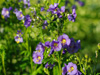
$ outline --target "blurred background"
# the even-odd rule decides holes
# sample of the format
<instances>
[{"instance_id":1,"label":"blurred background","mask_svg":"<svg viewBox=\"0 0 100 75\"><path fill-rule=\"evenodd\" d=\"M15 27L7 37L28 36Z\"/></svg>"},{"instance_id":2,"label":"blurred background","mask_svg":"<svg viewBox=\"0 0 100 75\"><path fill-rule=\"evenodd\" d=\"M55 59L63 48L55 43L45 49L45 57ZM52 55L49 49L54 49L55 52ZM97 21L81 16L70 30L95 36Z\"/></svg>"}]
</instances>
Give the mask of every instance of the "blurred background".
<instances>
[{"instance_id":1,"label":"blurred background","mask_svg":"<svg viewBox=\"0 0 100 75\"><path fill-rule=\"evenodd\" d=\"M76 40L80 39L81 41L81 50L79 52L79 56L80 54L82 59L86 53L93 61L97 60L95 58L96 56L97 44L100 43L100 1L98 0L80 0L84 2L84 5L82 6L77 2L73 0L71 0L71 5L68 4L66 7L68 6L71 7L72 5L76 5L76 9L77 17L75 22L68 22L70 21L65 22L65 25L67 25L64 29L63 33L67 33L67 35L71 35L68 37L72 38L72 37L76 39ZM1 75L5 74L2 72L6 72L7 75L29 75L30 73L30 57L26 56L22 53L25 48L24 44L17 44L14 40L15 34L16 34L18 29L24 29L23 25L21 23L19 26L19 21L15 19L17 19L17 18L12 16L12 17L6 20L2 18L1 12L3 7L10 7L12 4L12 6L15 4L9 3L12 1L13 2L14 0L1 0L0 3L0 73ZM34 27L35 28L31 29L33 32L31 34L30 44L32 48L32 52L34 51L37 44L39 43L40 39L38 39L34 36L38 36L40 33L36 31L38 31L40 30ZM98 55L98 64L92 63L92 68L95 68L96 66L96 72L100 72L100 52ZM43 2L43 0L30 0L31 5L38 4L42 4ZM65 4L69 1L67 0L61 0L60 6L67 5ZM46 74L41 72L44 72L40 69L44 66L43 65L39 67L40 70L38 75L44 75ZM54 2L53 3L55 3L59 0L53 0ZM52 2L52 0L48 0L51 4ZM38 65L35 65L36 66L38 67ZM32 75L35 75L35 71L34 74ZM36 35L33 34L36 33ZM34 65L34 63L32 64ZM5 70L4 68L5 66Z\"/></svg>"}]
</instances>

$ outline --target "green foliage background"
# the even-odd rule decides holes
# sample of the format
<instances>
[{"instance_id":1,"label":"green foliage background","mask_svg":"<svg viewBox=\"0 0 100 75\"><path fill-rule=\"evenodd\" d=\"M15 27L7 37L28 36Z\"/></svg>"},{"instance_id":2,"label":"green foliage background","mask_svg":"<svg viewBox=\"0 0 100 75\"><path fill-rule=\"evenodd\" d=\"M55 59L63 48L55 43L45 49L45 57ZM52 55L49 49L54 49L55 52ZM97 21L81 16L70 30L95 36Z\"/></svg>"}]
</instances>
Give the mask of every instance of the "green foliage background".
<instances>
[{"instance_id":1,"label":"green foliage background","mask_svg":"<svg viewBox=\"0 0 100 75\"><path fill-rule=\"evenodd\" d=\"M26 51L25 46L28 46L27 44L25 45L25 42L21 44L17 44L14 40L14 37L16 33L19 28L24 30L22 32L26 33L24 32L25 28L23 24L19 24L19 22L15 20L18 18L11 17L12 20L8 19L8 21L5 21L0 15L0 73L1 75L5 74L2 72L6 72L7 75L29 75L31 73L33 75L37 74L40 75L45 75L45 72L44 74L43 69L44 65L39 66L39 65L34 64L31 59L33 58L29 56L29 55L33 55L32 54L32 53L35 49L36 45L42 40L43 44L45 42L41 39L50 40L51 37L53 40L56 33L56 29L54 32L54 34L46 35L45 32L47 31L44 31L44 37L40 35L43 34L40 29L36 28L34 24L34 27L32 28L33 27L29 27L28 33L30 33L30 35L26 37L31 37L28 39L31 47L31 49L29 49L31 53L28 54L28 51ZM95 52L97 49L97 45L100 41L100 1L98 0L82 0L85 2L85 6L81 7L77 2L73 2L73 0L72 1L72 3L77 5L77 9L76 11L77 15L76 22L70 22L68 21L64 23L65 28L63 29L63 33L67 33L67 36L68 34L70 38L75 38L76 40L80 39L81 41L81 47L82 47L80 51L79 52L80 59L82 59L86 53L93 61L97 60L95 59L96 55ZM100 61L98 57L98 64L92 63L92 66L93 68L96 67L96 72L100 72ZM2 4L4 0L1 0L0 3L0 14L1 16L1 11L4 5L2 5ZM38 4L37 2L39 1L35 0L29 0L31 1L31 5L34 4ZM58 0L47 0L52 3L58 2ZM61 0L60 6L61 4L61 6L65 4L65 0ZM41 0L40 3L44 2ZM23 34L24 39L26 38ZM100 57L100 55L98 55L99 57ZM25 11L27 11L26 9ZM3 33L2 31L3 29ZM4 68L5 66L5 70ZM95 71L94 69L93 71ZM56 71L55 74L56 75ZM33 65L30 65L31 64Z\"/></svg>"}]
</instances>

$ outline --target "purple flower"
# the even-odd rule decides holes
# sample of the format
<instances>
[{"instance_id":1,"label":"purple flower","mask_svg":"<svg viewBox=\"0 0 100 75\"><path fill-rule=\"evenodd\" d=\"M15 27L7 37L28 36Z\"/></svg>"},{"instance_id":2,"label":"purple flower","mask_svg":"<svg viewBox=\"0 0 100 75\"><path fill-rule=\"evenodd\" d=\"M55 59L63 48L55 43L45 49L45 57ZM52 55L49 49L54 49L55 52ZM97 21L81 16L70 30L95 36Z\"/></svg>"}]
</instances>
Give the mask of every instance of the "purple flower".
<instances>
[{"instance_id":1,"label":"purple flower","mask_svg":"<svg viewBox=\"0 0 100 75\"><path fill-rule=\"evenodd\" d=\"M24 23L24 24L26 28L30 26L31 20L30 16L28 15L25 16L26 19Z\"/></svg>"},{"instance_id":2,"label":"purple flower","mask_svg":"<svg viewBox=\"0 0 100 75\"><path fill-rule=\"evenodd\" d=\"M62 47L61 42L53 40L51 43L51 51L53 49L55 51L60 51Z\"/></svg>"},{"instance_id":3,"label":"purple flower","mask_svg":"<svg viewBox=\"0 0 100 75\"><path fill-rule=\"evenodd\" d=\"M30 0L28 0L28 7L30 7Z\"/></svg>"},{"instance_id":4,"label":"purple flower","mask_svg":"<svg viewBox=\"0 0 100 75\"><path fill-rule=\"evenodd\" d=\"M35 52L37 53L33 52L33 60L35 64L41 64L43 59L43 54L39 52Z\"/></svg>"},{"instance_id":5,"label":"purple flower","mask_svg":"<svg viewBox=\"0 0 100 75\"><path fill-rule=\"evenodd\" d=\"M69 14L68 17L69 21L75 22L75 19L72 14Z\"/></svg>"},{"instance_id":6,"label":"purple flower","mask_svg":"<svg viewBox=\"0 0 100 75\"><path fill-rule=\"evenodd\" d=\"M41 28L46 29L48 24L46 19L43 24L43 27Z\"/></svg>"},{"instance_id":7,"label":"purple flower","mask_svg":"<svg viewBox=\"0 0 100 75\"><path fill-rule=\"evenodd\" d=\"M45 41L45 46L49 48L50 46L50 42L48 40L46 43Z\"/></svg>"},{"instance_id":8,"label":"purple flower","mask_svg":"<svg viewBox=\"0 0 100 75\"><path fill-rule=\"evenodd\" d=\"M74 5L73 4L72 9L76 9L76 5Z\"/></svg>"},{"instance_id":9,"label":"purple flower","mask_svg":"<svg viewBox=\"0 0 100 75\"><path fill-rule=\"evenodd\" d=\"M25 9L26 7L27 4L29 8L30 6L30 0L23 0Z\"/></svg>"},{"instance_id":10,"label":"purple flower","mask_svg":"<svg viewBox=\"0 0 100 75\"><path fill-rule=\"evenodd\" d=\"M68 0L65 1L65 6L67 6L69 2Z\"/></svg>"},{"instance_id":11,"label":"purple flower","mask_svg":"<svg viewBox=\"0 0 100 75\"><path fill-rule=\"evenodd\" d=\"M48 64L48 62L45 66L45 68L49 68L51 69L56 65L54 64L50 64L52 63Z\"/></svg>"},{"instance_id":12,"label":"purple flower","mask_svg":"<svg viewBox=\"0 0 100 75\"><path fill-rule=\"evenodd\" d=\"M41 7L41 11L44 11L44 7Z\"/></svg>"},{"instance_id":13,"label":"purple flower","mask_svg":"<svg viewBox=\"0 0 100 75\"><path fill-rule=\"evenodd\" d=\"M10 11L14 8L11 7L9 7L9 11Z\"/></svg>"},{"instance_id":14,"label":"purple flower","mask_svg":"<svg viewBox=\"0 0 100 75\"><path fill-rule=\"evenodd\" d=\"M27 4L28 3L27 0L23 0L24 4Z\"/></svg>"},{"instance_id":15,"label":"purple flower","mask_svg":"<svg viewBox=\"0 0 100 75\"><path fill-rule=\"evenodd\" d=\"M78 72L74 75L80 75L83 74L79 71L76 71Z\"/></svg>"},{"instance_id":16,"label":"purple flower","mask_svg":"<svg viewBox=\"0 0 100 75\"><path fill-rule=\"evenodd\" d=\"M24 16L21 11L18 11L16 14L17 19L19 20L23 20L24 18Z\"/></svg>"},{"instance_id":17,"label":"purple flower","mask_svg":"<svg viewBox=\"0 0 100 75\"><path fill-rule=\"evenodd\" d=\"M62 6L61 8L61 12L65 12L65 6Z\"/></svg>"},{"instance_id":18,"label":"purple flower","mask_svg":"<svg viewBox=\"0 0 100 75\"><path fill-rule=\"evenodd\" d=\"M65 67L62 67L62 75L65 75L67 72L67 65L65 63Z\"/></svg>"},{"instance_id":19,"label":"purple flower","mask_svg":"<svg viewBox=\"0 0 100 75\"><path fill-rule=\"evenodd\" d=\"M71 54L76 53L80 48L80 41L79 39L76 43L72 37L71 39L71 44L67 47L67 51Z\"/></svg>"},{"instance_id":20,"label":"purple flower","mask_svg":"<svg viewBox=\"0 0 100 75\"><path fill-rule=\"evenodd\" d=\"M58 37L58 41L61 42L63 47L69 46L71 42L71 41L68 36L69 35L64 34Z\"/></svg>"},{"instance_id":21,"label":"purple flower","mask_svg":"<svg viewBox=\"0 0 100 75\"><path fill-rule=\"evenodd\" d=\"M77 15L76 16L76 12L75 9L72 9L72 14L75 19Z\"/></svg>"},{"instance_id":22,"label":"purple flower","mask_svg":"<svg viewBox=\"0 0 100 75\"><path fill-rule=\"evenodd\" d=\"M58 3L54 3L54 5L51 4L49 7L49 8L50 9L46 10L50 12L51 10L52 14L57 14Z\"/></svg>"},{"instance_id":23,"label":"purple flower","mask_svg":"<svg viewBox=\"0 0 100 75\"><path fill-rule=\"evenodd\" d=\"M18 11L18 9L16 7L13 12L15 15Z\"/></svg>"},{"instance_id":24,"label":"purple flower","mask_svg":"<svg viewBox=\"0 0 100 75\"><path fill-rule=\"evenodd\" d=\"M76 12L75 9L72 9L72 14L69 14L68 17L69 21L75 22L75 19L77 15L76 16Z\"/></svg>"},{"instance_id":25,"label":"purple flower","mask_svg":"<svg viewBox=\"0 0 100 75\"><path fill-rule=\"evenodd\" d=\"M48 55L49 57L52 53L53 55L54 49L51 49L49 55Z\"/></svg>"},{"instance_id":26,"label":"purple flower","mask_svg":"<svg viewBox=\"0 0 100 75\"><path fill-rule=\"evenodd\" d=\"M17 30L17 34L21 36L23 33L22 34L21 30Z\"/></svg>"},{"instance_id":27,"label":"purple flower","mask_svg":"<svg viewBox=\"0 0 100 75\"><path fill-rule=\"evenodd\" d=\"M69 62L67 66L67 74L70 75L75 75L76 74L78 70L77 69L77 65L72 63L73 62Z\"/></svg>"},{"instance_id":28,"label":"purple flower","mask_svg":"<svg viewBox=\"0 0 100 75\"><path fill-rule=\"evenodd\" d=\"M80 6L84 6L84 2L80 1L78 1L78 2Z\"/></svg>"},{"instance_id":29,"label":"purple flower","mask_svg":"<svg viewBox=\"0 0 100 75\"><path fill-rule=\"evenodd\" d=\"M3 8L2 11L2 15L6 18L10 17L10 10L6 8Z\"/></svg>"},{"instance_id":30,"label":"purple flower","mask_svg":"<svg viewBox=\"0 0 100 75\"><path fill-rule=\"evenodd\" d=\"M15 41L18 43L22 43L23 42L23 38L19 35L15 36Z\"/></svg>"},{"instance_id":31,"label":"purple flower","mask_svg":"<svg viewBox=\"0 0 100 75\"><path fill-rule=\"evenodd\" d=\"M36 51L42 53L43 55L44 50L44 46L41 42L37 45L36 50Z\"/></svg>"}]
</instances>

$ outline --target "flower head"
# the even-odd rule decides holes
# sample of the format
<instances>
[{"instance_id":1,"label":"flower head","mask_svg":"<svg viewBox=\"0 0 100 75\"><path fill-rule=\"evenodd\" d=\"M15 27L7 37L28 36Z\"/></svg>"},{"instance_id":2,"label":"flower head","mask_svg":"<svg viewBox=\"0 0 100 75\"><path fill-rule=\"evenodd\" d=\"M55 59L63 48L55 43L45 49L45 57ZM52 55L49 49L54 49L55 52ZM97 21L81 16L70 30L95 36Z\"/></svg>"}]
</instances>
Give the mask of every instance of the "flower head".
<instances>
[{"instance_id":1,"label":"flower head","mask_svg":"<svg viewBox=\"0 0 100 75\"><path fill-rule=\"evenodd\" d=\"M84 2L80 1L78 1L78 2L80 6L84 6Z\"/></svg>"},{"instance_id":2,"label":"flower head","mask_svg":"<svg viewBox=\"0 0 100 75\"><path fill-rule=\"evenodd\" d=\"M69 21L75 22L75 19L77 15L76 16L76 12L75 9L72 9L72 14L69 14L68 17Z\"/></svg>"},{"instance_id":3,"label":"flower head","mask_svg":"<svg viewBox=\"0 0 100 75\"><path fill-rule=\"evenodd\" d=\"M61 12L65 12L65 6L62 6L61 8Z\"/></svg>"},{"instance_id":4,"label":"flower head","mask_svg":"<svg viewBox=\"0 0 100 75\"><path fill-rule=\"evenodd\" d=\"M75 4L74 6L73 4L72 9L76 9L77 8Z\"/></svg>"},{"instance_id":5,"label":"flower head","mask_svg":"<svg viewBox=\"0 0 100 75\"><path fill-rule=\"evenodd\" d=\"M67 65L65 63L65 67L62 67L62 75L65 75L67 72Z\"/></svg>"},{"instance_id":6,"label":"flower head","mask_svg":"<svg viewBox=\"0 0 100 75\"><path fill-rule=\"evenodd\" d=\"M43 54L39 52L35 52L37 53L33 52L33 59L34 63L39 64L41 64L43 59Z\"/></svg>"},{"instance_id":7,"label":"flower head","mask_svg":"<svg viewBox=\"0 0 100 75\"><path fill-rule=\"evenodd\" d=\"M15 15L18 11L18 9L16 7L13 12Z\"/></svg>"},{"instance_id":8,"label":"flower head","mask_svg":"<svg viewBox=\"0 0 100 75\"><path fill-rule=\"evenodd\" d=\"M17 34L21 36L23 33L22 34L21 30L17 30Z\"/></svg>"},{"instance_id":9,"label":"flower head","mask_svg":"<svg viewBox=\"0 0 100 75\"><path fill-rule=\"evenodd\" d=\"M30 6L30 0L23 0L24 4L24 6L25 8L27 4L29 8Z\"/></svg>"},{"instance_id":10,"label":"flower head","mask_svg":"<svg viewBox=\"0 0 100 75\"><path fill-rule=\"evenodd\" d=\"M24 24L26 28L30 26L31 20L30 16L28 15L26 15L25 18L26 19L24 23Z\"/></svg>"},{"instance_id":11,"label":"flower head","mask_svg":"<svg viewBox=\"0 0 100 75\"><path fill-rule=\"evenodd\" d=\"M54 3L54 5L51 4L49 7L49 8L50 9L46 10L50 12L51 10L52 14L57 14L58 4L59 3Z\"/></svg>"},{"instance_id":12,"label":"flower head","mask_svg":"<svg viewBox=\"0 0 100 75\"><path fill-rule=\"evenodd\" d=\"M6 18L10 17L10 10L6 8L3 8L2 11L2 15Z\"/></svg>"},{"instance_id":13,"label":"flower head","mask_svg":"<svg viewBox=\"0 0 100 75\"><path fill-rule=\"evenodd\" d=\"M72 63L73 62L69 62L67 66L67 74L70 75L75 75L76 74L78 70L77 69L77 65Z\"/></svg>"},{"instance_id":14,"label":"flower head","mask_svg":"<svg viewBox=\"0 0 100 75\"><path fill-rule=\"evenodd\" d=\"M45 66L45 68L49 68L51 69L56 65L54 64L53 64L49 63L51 64L47 63Z\"/></svg>"},{"instance_id":15,"label":"flower head","mask_svg":"<svg viewBox=\"0 0 100 75\"><path fill-rule=\"evenodd\" d=\"M72 37L71 39L71 43L67 48L67 50L70 54L75 53L80 49L80 41L79 39L76 43Z\"/></svg>"},{"instance_id":16,"label":"flower head","mask_svg":"<svg viewBox=\"0 0 100 75\"><path fill-rule=\"evenodd\" d=\"M61 42L53 40L51 43L51 49L53 49L55 51L60 51L62 47Z\"/></svg>"},{"instance_id":17,"label":"flower head","mask_svg":"<svg viewBox=\"0 0 100 75\"><path fill-rule=\"evenodd\" d=\"M50 42L48 40L46 43L45 41L45 46L49 48L50 46Z\"/></svg>"},{"instance_id":18,"label":"flower head","mask_svg":"<svg viewBox=\"0 0 100 75\"><path fill-rule=\"evenodd\" d=\"M43 55L44 50L44 46L41 42L37 45L36 50L36 51L42 53Z\"/></svg>"},{"instance_id":19,"label":"flower head","mask_svg":"<svg viewBox=\"0 0 100 75\"><path fill-rule=\"evenodd\" d=\"M46 29L48 24L46 19L43 24L43 27L41 28Z\"/></svg>"},{"instance_id":20,"label":"flower head","mask_svg":"<svg viewBox=\"0 0 100 75\"><path fill-rule=\"evenodd\" d=\"M41 11L44 11L45 10L44 7L41 7Z\"/></svg>"},{"instance_id":21,"label":"flower head","mask_svg":"<svg viewBox=\"0 0 100 75\"><path fill-rule=\"evenodd\" d=\"M23 42L23 38L19 35L15 36L15 41L18 43L22 43Z\"/></svg>"},{"instance_id":22,"label":"flower head","mask_svg":"<svg viewBox=\"0 0 100 75\"><path fill-rule=\"evenodd\" d=\"M71 41L68 36L69 35L64 34L58 37L58 41L61 42L63 47L69 46L71 42Z\"/></svg>"},{"instance_id":23,"label":"flower head","mask_svg":"<svg viewBox=\"0 0 100 75\"><path fill-rule=\"evenodd\" d=\"M18 11L16 14L18 20L23 20L24 18L24 16L21 11Z\"/></svg>"}]
</instances>

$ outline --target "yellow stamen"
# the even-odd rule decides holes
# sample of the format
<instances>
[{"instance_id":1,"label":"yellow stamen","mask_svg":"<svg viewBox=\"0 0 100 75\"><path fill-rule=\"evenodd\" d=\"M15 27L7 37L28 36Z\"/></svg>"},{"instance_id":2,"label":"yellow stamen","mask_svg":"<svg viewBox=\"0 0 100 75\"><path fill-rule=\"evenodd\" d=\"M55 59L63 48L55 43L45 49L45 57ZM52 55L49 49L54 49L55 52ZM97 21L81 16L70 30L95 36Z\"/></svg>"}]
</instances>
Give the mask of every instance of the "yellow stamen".
<instances>
[{"instance_id":1,"label":"yellow stamen","mask_svg":"<svg viewBox=\"0 0 100 75\"><path fill-rule=\"evenodd\" d=\"M72 72L74 69L74 67L70 67L70 70L69 68L68 72Z\"/></svg>"},{"instance_id":2,"label":"yellow stamen","mask_svg":"<svg viewBox=\"0 0 100 75\"><path fill-rule=\"evenodd\" d=\"M38 59L41 60L41 58L42 57L38 56Z\"/></svg>"},{"instance_id":3,"label":"yellow stamen","mask_svg":"<svg viewBox=\"0 0 100 75\"><path fill-rule=\"evenodd\" d=\"M56 43L54 43L54 46L57 47L59 45Z\"/></svg>"},{"instance_id":4,"label":"yellow stamen","mask_svg":"<svg viewBox=\"0 0 100 75\"><path fill-rule=\"evenodd\" d=\"M36 62L39 62L39 60L36 60Z\"/></svg>"},{"instance_id":5,"label":"yellow stamen","mask_svg":"<svg viewBox=\"0 0 100 75\"><path fill-rule=\"evenodd\" d=\"M20 18L21 17L24 15L20 14Z\"/></svg>"},{"instance_id":6,"label":"yellow stamen","mask_svg":"<svg viewBox=\"0 0 100 75\"><path fill-rule=\"evenodd\" d=\"M19 43L19 41L15 41L18 43Z\"/></svg>"},{"instance_id":7,"label":"yellow stamen","mask_svg":"<svg viewBox=\"0 0 100 75\"><path fill-rule=\"evenodd\" d=\"M66 42L66 40L64 39L60 42L63 44L67 43Z\"/></svg>"},{"instance_id":8,"label":"yellow stamen","mask_svg":"<svg viewBox=\"0 0 100 75\"><path fill-rule=\"evenodd\" d=\"M9 14L9 11L6 11L7 14Z\"/></svg>"}]
</instances>

